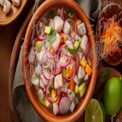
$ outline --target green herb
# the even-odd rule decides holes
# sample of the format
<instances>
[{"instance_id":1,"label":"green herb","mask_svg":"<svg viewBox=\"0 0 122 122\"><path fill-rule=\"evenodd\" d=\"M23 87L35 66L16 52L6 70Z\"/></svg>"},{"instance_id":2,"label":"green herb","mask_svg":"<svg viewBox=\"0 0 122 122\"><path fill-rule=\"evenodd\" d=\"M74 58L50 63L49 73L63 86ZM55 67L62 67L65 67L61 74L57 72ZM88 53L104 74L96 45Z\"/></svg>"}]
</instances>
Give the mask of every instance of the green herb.
<instances>
[{"instance_id":1,"label":"green herb","mask_svg":"<svg viewBox=\"0 0 122 122\"><path fill-rule=\"evenodd\" d=\"M70 114L72 112L68 111L64 114L66 116Z\"/></svg>"},{"instance_id":2,"label":"green herb","mask_svg":"<svg viewBox=\"0 0 122 122\"><path fill-rule=\"evenodd\" d=\"M47 15L48 18L53 18L56 14L56 10L55 9L51 9L51 11L50 9Z\"/></svg>"},{"instance_id":3,"label":"green herb","mask_svg":"<svg viewBox=\"0 0 122 122\"><path fill-rule=\"evenodd\" d=\"M79 101L81 98L79 93L80 92L76 93L76 97L78 98Z\"/></svg>"},{"instance_id":4,"label":"green herb","mask_svg":"<svg viewBox=\"0 0 122 122\"><path fill-rule=\"evenodd\" d=\"M74 48L73 49L69 48L68 47L68 52L73 55L74 55L79 51L80 45L80 41L78 40L76 40L74 44Z\"/></svg>"},{"instance_id":5,"label":"green herb","mask_svg":"<svg viewBox=\"0 0 122 122\"><path fill-rule=\"evenodd\" d=\"M66 16L71 18L75 17L75 13L71 10L70 9L66 9Z\"/></svg>"},{"instance_id":6,"label":"green herb","mask_svg":"<svg viewBox=\"0 0 122 122\"><path fill-rule=\"evenodd\" d=\"M51 82L51 88L54 88L54 77Z\"/></svg>"},{"instance_id":7,"label":"green herb","mask_svg":"<svg viewBox=\"0 0 122 122\"><path fill-rule=\"evenodd\" d=\"M47 40L50 45L52 44L52 43L56 38L56 33L55 29L51 28L51 30L49 36Z\"/></svg>"},{"instance_id":8,"label":"green herb","mask_svg":"<svg viewBox=\"0 0 122 122\"><path fill-rule=\"evenodd\" d=\"M100 80L101 82L105 82L107 80L111 73L110 70L106 69L107 70L104 70L101 74Z\"/></svg>"}]
</instances>

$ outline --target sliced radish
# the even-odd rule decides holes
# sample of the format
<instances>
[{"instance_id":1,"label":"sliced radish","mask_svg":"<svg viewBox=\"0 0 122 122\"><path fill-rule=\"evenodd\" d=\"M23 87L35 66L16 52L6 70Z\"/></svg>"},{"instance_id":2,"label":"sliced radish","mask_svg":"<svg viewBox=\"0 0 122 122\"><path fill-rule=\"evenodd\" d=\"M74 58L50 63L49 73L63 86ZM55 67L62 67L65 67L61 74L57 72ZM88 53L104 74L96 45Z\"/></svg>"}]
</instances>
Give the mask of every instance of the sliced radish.
<instances>
[{"instance_id":1,"label":"sliced radish","mask_svg":"<svg viewBox=\"0 0 122 122\"><path fill-rule=\"evenodd\" d=\"M57 115L59 112L58 104L57 103L53 103L53 111L54 115Z\"/></svg>"},{"instance_id":2,"label":"sliced radish","mask_svg":"<svg viewBox=\"0 0 122 122\"><path fill-rule=\"evenodd\" d=\"M60 101L59 104L59 110L61 114L64 114L69 111L70 107L70 103L71 105L70 100L67 96L63 96Z\"/></svg>"}]
</instances>

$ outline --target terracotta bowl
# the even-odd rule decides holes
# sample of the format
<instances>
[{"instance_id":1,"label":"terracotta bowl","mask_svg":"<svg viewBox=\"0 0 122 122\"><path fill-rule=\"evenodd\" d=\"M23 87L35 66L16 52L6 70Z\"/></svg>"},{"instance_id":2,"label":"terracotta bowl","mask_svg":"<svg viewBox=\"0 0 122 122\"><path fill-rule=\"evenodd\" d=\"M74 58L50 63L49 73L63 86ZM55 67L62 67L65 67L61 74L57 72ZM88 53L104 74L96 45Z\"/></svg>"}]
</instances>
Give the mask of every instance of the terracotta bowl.
<instances>
[{"instance_id":1,"label":"terracotta bowl","mask_svg":"<svg viewBox=\"0 0 122 122\"><path fill-rule=\"evenodd\" d=\"M122 9L120 5L116 3L111 3L107 5L102 9L102 10L99 15L97 24L96 29L96 40L99 42L102 32L103 28L105 24L105 21L103 21L104 18L108 19L112 17L114 14L116 18L116 21L120 21L120 25L122 28ZM103 58L104 61L109 64L113 66L119 65L122 61L122 46L121 47L121 54L120 56L117 52L114 56L114 58L109 55L108 55L104 57ZM121 44L122 45L122 41Z\"/></svg>"},{"instance_id":2,"label":"terracotta bowl","mask_svg":"<svg viewBox=\"0 0 122 122\"><path fill-rule=\"evenodd\" d=\"M24 81L28 96L29 96L31 102L35 109L38 113L45 121L56 122L73 122L77 120L82 115L90 100L93 94L96 82L96 77L97 67L95 62L96 58L95 44L93 36L91 32L92 32L92 27L91 29L90 23L87 17L81 8L75 1L71 0L57 0L59 1L53 0L46 0L45 2L41 4L41 5L34 14L31 19L26 32L24 44L23 51L22 63L24 76ZM84 97L79 104L75 111L69 115L65 116L56 116L50 112L44 107L41 105L38 99L33 86L31 84L28 79L26 72L25 72L27 67L29 63L28 58L28 54L31 44L31 37L32 33L33 21L38 22L38 20L50 9L55 7L66 7L72 9L76 14L85 24L87 29L89 41L90 41L90 47L92 47L92 55L90 59L91 61L91 66L93 71L92 74L87 91Z\"/></svg>"}]
</instances>

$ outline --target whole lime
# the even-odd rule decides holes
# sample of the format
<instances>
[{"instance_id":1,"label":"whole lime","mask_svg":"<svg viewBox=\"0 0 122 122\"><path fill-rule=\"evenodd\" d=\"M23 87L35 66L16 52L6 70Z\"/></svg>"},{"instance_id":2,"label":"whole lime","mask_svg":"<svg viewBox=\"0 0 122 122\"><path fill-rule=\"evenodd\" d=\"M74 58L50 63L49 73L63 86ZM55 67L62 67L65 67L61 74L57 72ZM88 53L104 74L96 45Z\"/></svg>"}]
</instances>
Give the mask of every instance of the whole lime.
<instances>
[{"instance_id":1,"label":"whole lime","mask_svg":"<svg viewBox=\"0 0 122 122\"><path fill-rule=\"evenodd\" d=\"M117 77L112 77L112 78L108 80L104 88L103 95L103 99L106 112L108 115L113 115L117 113L120 109L122 105L122 85L121 78Z\"/></svg>"}]
</instances>

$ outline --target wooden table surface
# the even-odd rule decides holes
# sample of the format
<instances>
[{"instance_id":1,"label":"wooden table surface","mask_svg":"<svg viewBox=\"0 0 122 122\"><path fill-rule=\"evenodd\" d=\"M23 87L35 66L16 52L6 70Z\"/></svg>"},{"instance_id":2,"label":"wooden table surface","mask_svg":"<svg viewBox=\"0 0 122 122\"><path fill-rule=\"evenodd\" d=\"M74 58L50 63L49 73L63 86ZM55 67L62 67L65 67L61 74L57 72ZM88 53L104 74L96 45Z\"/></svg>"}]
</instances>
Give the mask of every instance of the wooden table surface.
<instances>
[{"instance_id":1,"label":"wooden table surface","mask_svg":"<svg viewBox=\"0 0 122 122\"><path fill-rule=\"evenodd\" d=\"M9 96L8 91L8 75L10 59L11 54L13 45L14 43L15 38L20 27L24 18L27 13L27 12L32 5L27 5L24 10L23 13L25 14L21 14L15 21L8 25L4 26L0 26L0 122L13 122L10 110L9 103L8 94ZM120 3L122 4L122 0L116 0L116 1L114 0L115 2ZM103 3L105 3L105 1L109 3L109 0L102 0Z\"/></svg>"}]
</instances>

